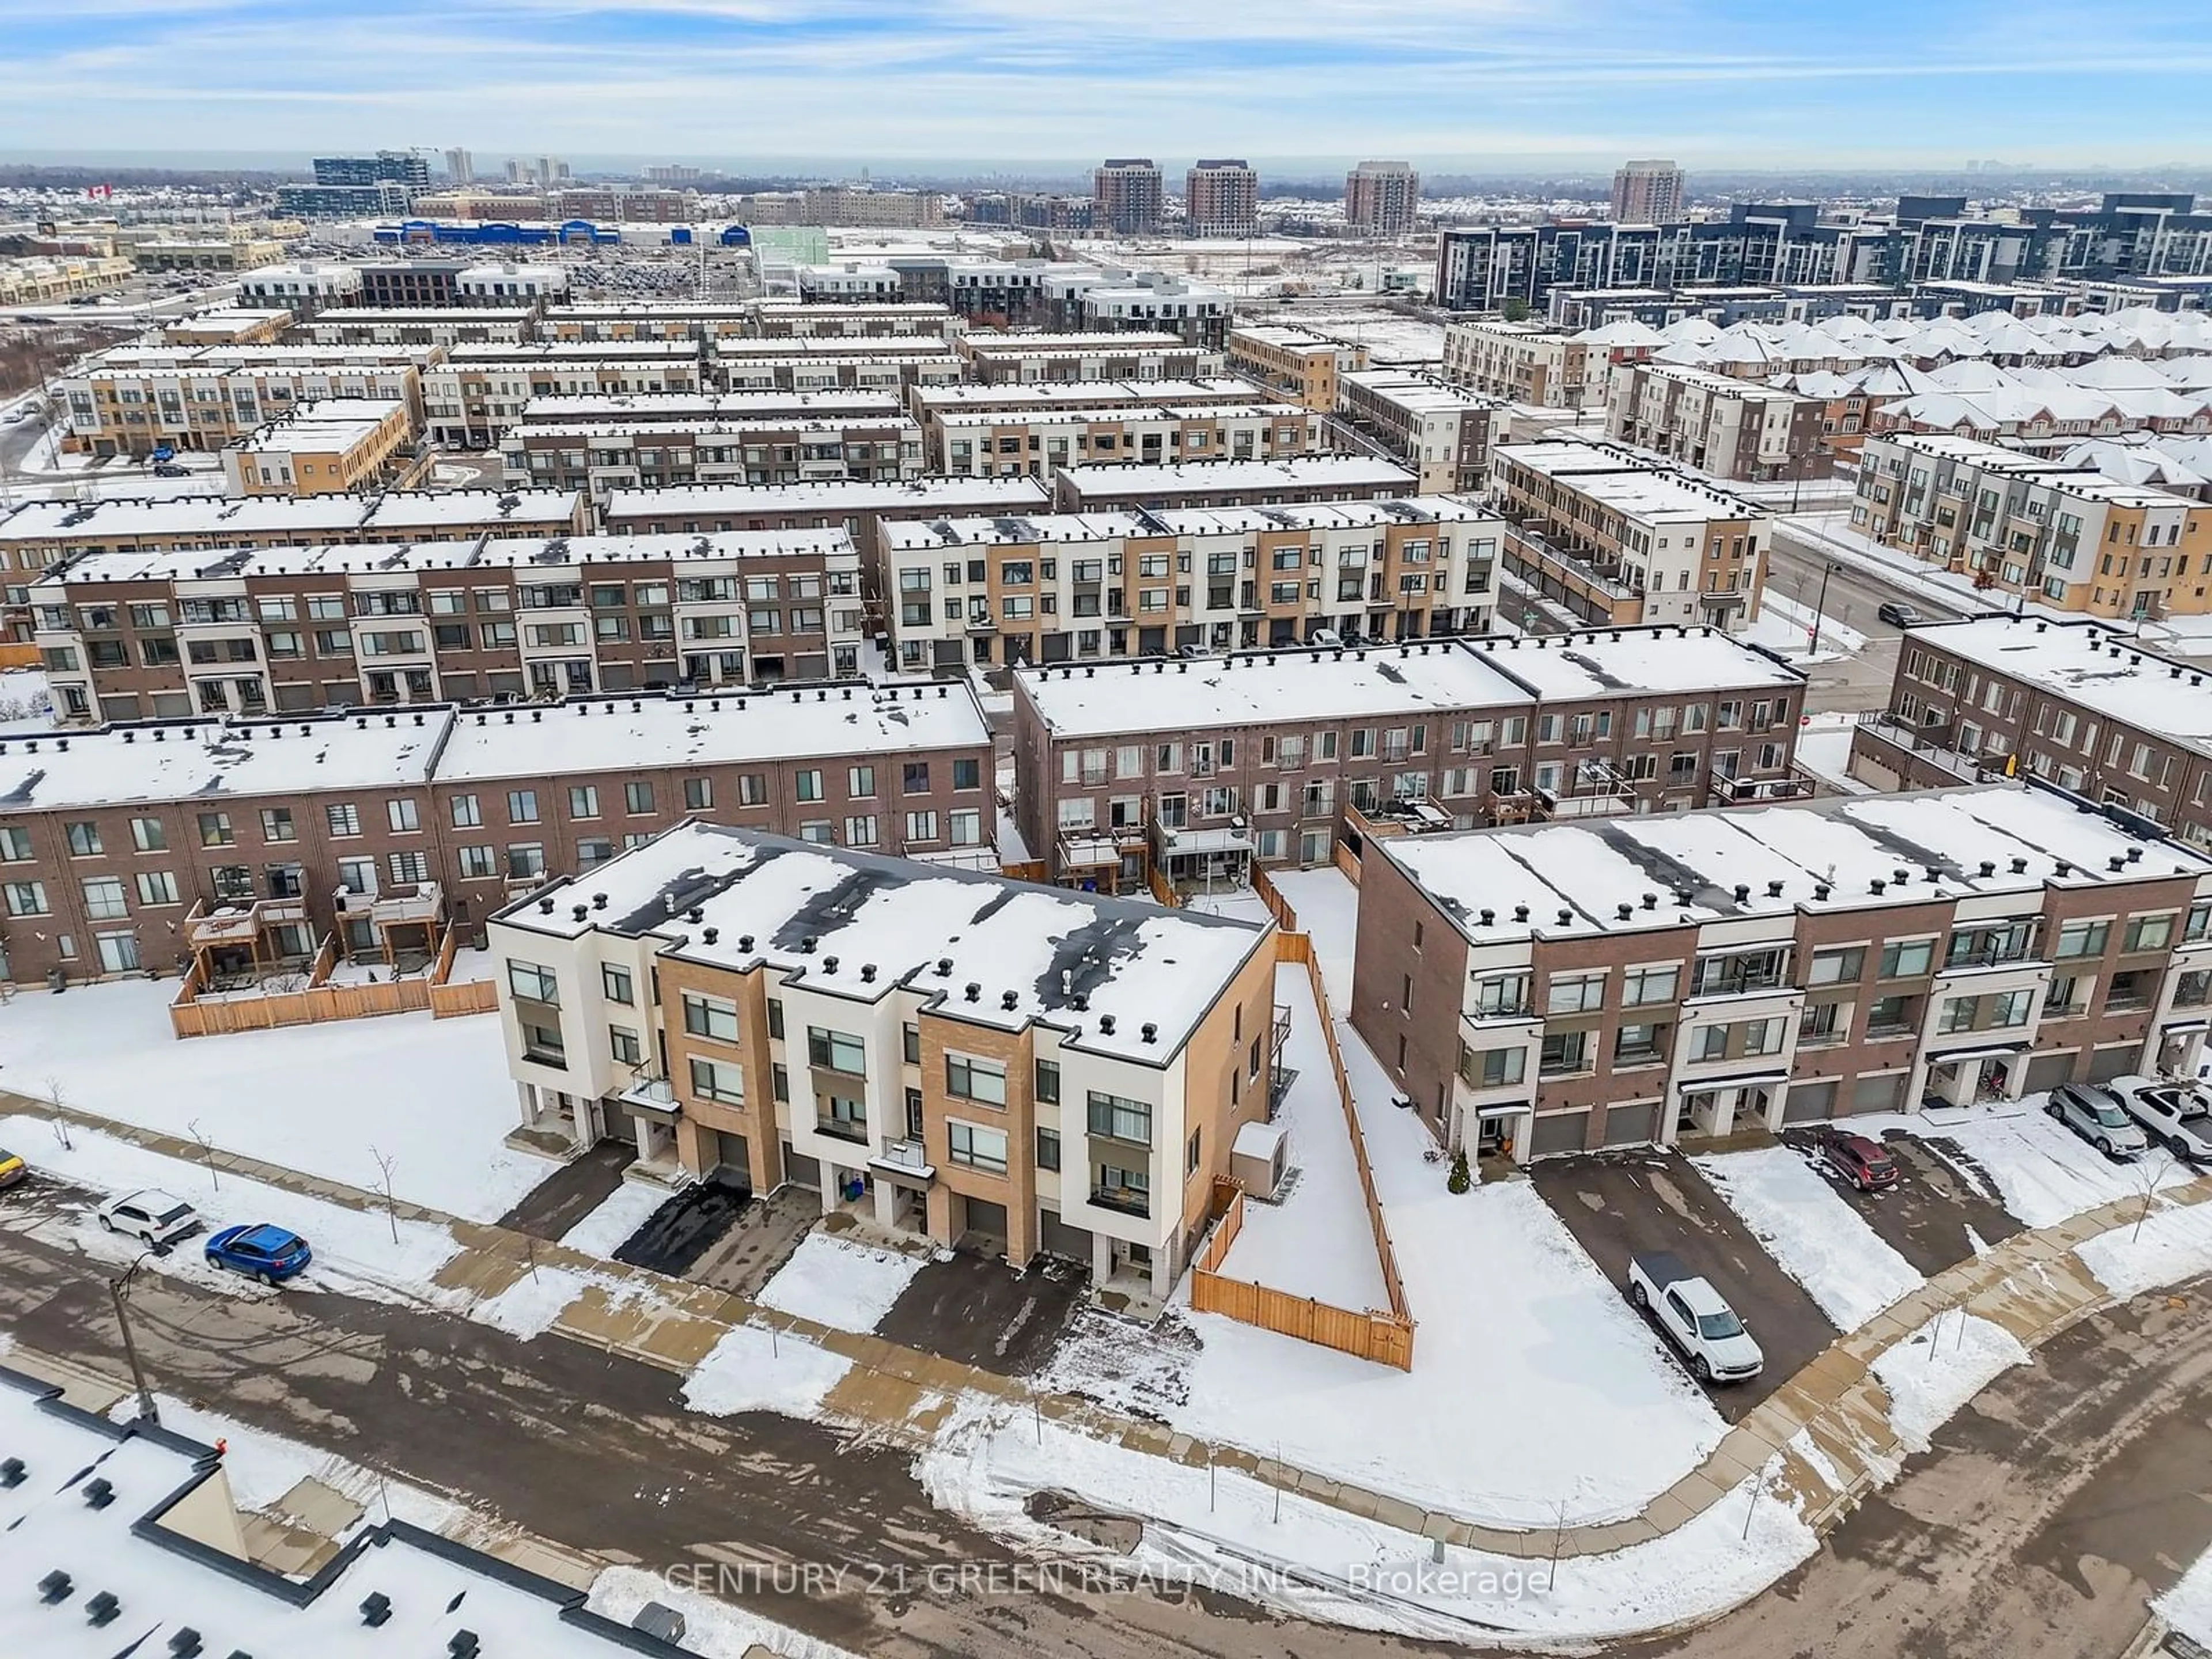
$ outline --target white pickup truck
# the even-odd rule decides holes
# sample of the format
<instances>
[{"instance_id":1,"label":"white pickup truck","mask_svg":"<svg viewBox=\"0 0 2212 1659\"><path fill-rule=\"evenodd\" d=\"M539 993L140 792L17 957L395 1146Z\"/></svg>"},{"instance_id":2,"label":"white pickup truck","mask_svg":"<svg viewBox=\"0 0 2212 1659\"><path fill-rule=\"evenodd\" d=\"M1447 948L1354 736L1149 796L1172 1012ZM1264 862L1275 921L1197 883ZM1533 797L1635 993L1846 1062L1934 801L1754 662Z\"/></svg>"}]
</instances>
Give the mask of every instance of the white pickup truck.
<instances>
[{"instance_id":1,"label":"white pickup truck","mask_svg":"<svg viewBox=\"0 0 2212 1659\"><path fill-rule=\"evenodd\" d=\"M1645 1252L1631 1256L1627 1286L1632 1303L1650 1313L1672 1342L1686 1355L1696 1376L1707 1382L1745 1381L1758 1376L1763 1368L1763 1353L1735 1313L1707 1280L1692 1273L1680 1259L1668 1252Z\"/></svg>"}]
</instances>

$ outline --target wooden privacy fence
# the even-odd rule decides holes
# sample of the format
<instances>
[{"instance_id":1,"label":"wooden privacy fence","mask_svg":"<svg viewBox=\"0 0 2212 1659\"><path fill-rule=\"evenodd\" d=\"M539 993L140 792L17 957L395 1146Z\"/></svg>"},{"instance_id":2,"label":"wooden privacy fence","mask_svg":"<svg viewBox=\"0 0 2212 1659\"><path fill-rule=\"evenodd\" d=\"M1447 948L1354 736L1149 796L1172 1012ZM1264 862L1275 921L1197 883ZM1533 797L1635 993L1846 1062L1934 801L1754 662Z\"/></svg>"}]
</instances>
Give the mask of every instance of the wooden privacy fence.
<instances>
[{"instance_id":1,"label":"wooden privacy fence","mask_svg":"<svg viewBox=\"0 0 2212 1659\"><path fill-rule=\"evenodd\" d=\"M173 1033L179 1039L428 1010L440 1018L491 1012L496 1009L496 985L489 981L445 984L458 943L450 926L446 931L433 974L362 984L331 984L326 981L337 962L335 938L326 935L315 958L304 988L228 1000L201 1000L205 984L198 962L187 972L169 1011Z\"/></svg>"}]
</instances>

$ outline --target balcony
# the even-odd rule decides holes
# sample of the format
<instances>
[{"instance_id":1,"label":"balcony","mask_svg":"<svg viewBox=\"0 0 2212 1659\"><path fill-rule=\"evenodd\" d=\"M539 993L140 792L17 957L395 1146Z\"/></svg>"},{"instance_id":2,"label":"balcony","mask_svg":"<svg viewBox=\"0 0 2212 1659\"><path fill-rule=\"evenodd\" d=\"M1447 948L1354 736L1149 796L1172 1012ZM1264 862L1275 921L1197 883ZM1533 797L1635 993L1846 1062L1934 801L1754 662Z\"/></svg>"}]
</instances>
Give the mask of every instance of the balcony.
<instances>
[{"instance_id":1,"label":"balcony","mask_svg":"<svg viewBox=\"0 0 2212 1659\"><path fill-rule=\"evenodd\" d=\"M1090 834L1063 834L1058 839L1058 853L1060 867L1069 870L1094 870L1117 868L1122 854L1119 837Z\"/></svg>"},{"instance_id":2,"label":"balcony","mask_svg":"<svg viewBox=\"0 0 2212 1659\"><path fill-rule=\"evenodd\" d=\"M862 1146L866 1145L869 1139L866 1122L818 1115L815 1127L817 1133L826 1137Z\"/></svg>"},{"instance_id":3,"label":"balcony","mask_svg":"<svg viewBox=\"0 0 2212 1659\"><path fill-rule=\"evenodd\" d=\"M934 1180L936 1170L929 1161L922 1141L919 1138L908 1137L890 1142L868 1159L871 1167L889 1176L927 1184Z\"/></svg>"},{"instance_id":4,"label":"balcony","mask_svg":"<svg viewBox=\"0 0 2212 1659\"><path fill-rule=\"evenodd\" d=\"M669 1080L662 1077L641 1077L617 1092L616 1099L659 1121L672 1121L681 1114L682 1103L676 1095Z\"/></svg>"},{"instance_id":5,"label":"balcony","mask_svg":"<svg viewBox=\"0 0 2212 1659\"><path fill-rule=\"evenodd\" d=\"M1633 811L1637 798L1634 783L1609 762L1595 757L1574 763L1571 774L1561 788L1553 789L1539 787L1533 792L1537 814L1553 820L1624 814Z\"/></svg>"},{"instance_id":6,"label":"balcony","mask_svg":"<svg viewBox=\"0 0 2212 1659\"><path fill-rule=\"evenodd\" d=\"M441 885L434 881L396 884L374 892L358 893L342 888L334 894L333 904L337 915L349 919L366 918L379 927L435 924L443 919L444 907Z\"/></svg>"},{"instance_id":7,"label":"balcony","mask_svg":"<svg viewBox=\"0 0 2212 1659\"><path fill-rule=\"evenodd\" d=\"M1854 758L1863 747L1873 761L1901 776L1904 787L1942 785L1950 781L1982 782L2002 775L2008 757L1978 757L1961 753L1949 745L1950 726L1916 726L1886 711L1861 720L1853 738Z\"/></svg>"},{"instance_id":8,"label":"balcony","mask_svg":"<svg viewBox=\"0 0 2212 1659\"><path fill-rule=\"evenodd\" d=\"M1708 775L1706 805L1723 806L1803 799L1812 798L1815 789L1810 779L1795 775L1781 777L1733 777L1714 771Z\"/></svg>"},{"instance_id":9,"label":"balcony","mask_svg":"<svg viewBox=\"0 0 2212 1659\"><path fill-rule=\"evenodd\" d=\"M185 921L185 939L187 947L194 951L228 946L251 947L264 933L278 927L304 922L307 913L304 900L297 897L261 899L246 903L227 903L210 910L204 901L197 902Z\"/></svg>"},{"instance_id":10,"label":"balcony","mask_svg":"<svg viewBox=\"0 0 2212 1659\"><path fill-rule=\"evenodd\" d=\"M1095 1187L1091 1193L1089 1202L1098 1207L1142 1218L1149 1218L1149 1194L1124 1188L1112 1188Z\"/></svg>"}]
</instances>

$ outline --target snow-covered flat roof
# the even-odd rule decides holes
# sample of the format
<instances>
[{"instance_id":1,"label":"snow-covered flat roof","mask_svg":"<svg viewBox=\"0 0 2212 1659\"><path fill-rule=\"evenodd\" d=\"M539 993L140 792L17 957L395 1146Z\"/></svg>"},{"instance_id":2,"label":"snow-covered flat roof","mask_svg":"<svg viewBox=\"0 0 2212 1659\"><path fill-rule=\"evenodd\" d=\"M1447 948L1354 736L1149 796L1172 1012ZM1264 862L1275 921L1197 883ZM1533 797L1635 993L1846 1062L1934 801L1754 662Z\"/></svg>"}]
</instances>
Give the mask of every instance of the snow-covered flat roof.
<instances>
[{"instance_id":1,"label":"snow-covered flat roof","mask_svg":"<svg viewBox=\"0 0 2212 1659\"><path fill-rule=\"evenodd\" d=\"M1066 1045L1144 1063L1167 1065L1269 931L1249 922L692 821L574 879L562 879L498 913L497 920L514 927L573 940L597 929L668 939L671 956L744 972L764 963L817 991L873 1001L899 984L932 997L935 1012L1012 1032L1041 1022L1066 1032Z\"/></svg>"},{"instance_id":2,"label":"snow-covered flat roof","mask_svg":"<svg viewBox=\"0 0 2212 1659\"><path fill-rule=\"evenodd\" d=\"M60 1404L51 1387L0 1367L0 1459L21 1460L23 1480L0 1491L0 1571L19 1592L0 1599L0 1651L15 1659L109 1659L118 1652L374 1659L448 1653L460 1632L472 1632L487 1659L614 1659L623 1653L682 1659L683 1650L582 1611L582 1594L400 1522L368 1528L311 1580L294 1581L232 1558L213 1564L204 1504L180 1509L181 1499L220 1475L217 1449L149 1425L120 1426ZM104 1593L120 1605L113 1621L95 1626L88 1609ZM361 1607L374 1594L389 1601L389 1620L373 1627ZM34 1590L58 1572L68 1579L67 1594L50 1599ZM96 1508L87 1498L94 1480L106 1482L110 1500ZM177 1643L184 1631L198 1632L198 1643Z\"/></svg>"},{"instance_id":3,"label":"snow-covered flat roof","mask_svg":"<svg viewBox=\"0 0 2212 1659\"><path fill-rule=\"evenodd\" d=\"M545 394L531 398L523 407L522 418L532 421L688 421L740 419L794 415L845 416L901 414L904 408L896 392L854 388L793 392L775 389L715 392Z\"/></svg>"},{"instance_id":4,"label":"snow-covered flat roof","mask_svg":"<svg viewBox=\"0 0 2212 1659\"><path fill-rule=\"evenodd\" d=\"M571 362L623 363L631 362L657 365L669 362L696 362L697 343L688 340L647 339L612 341L566 340L507 343L490 342L459 343L449 348L441 368L550 365Z\"/></svg>"},{"instance_id":5,"label":"snow-covered flat roof","mask_svg":"<svg viewBox=\"0 0 2212 1659\"><path fill-rule=\"evenodd\" d=\"M1207 348L1191 345L1176 334L1137 331L1058 333L1004 333L987 331L970 331L957 337L963 350L971 356L1013 356L1053 354L1093 356L1171 352L1207 352Z\"/></svg>"},{"instance_id":6,"label":"snow-covered flat roof","mask_svg":"<svg viewBox=\"0 0 2212 1659\"><path fill-rule=\"evenodd\" d=\"M627 519L653 519L687 514L773 514L811 512L866 513L887 510L926 511L935 502L952 507L1002 506L1013 510L1040 510L1049 502L1049 489L1037 479L1014 477L988 478L934 476L906 480L828 480L769 485L714 484L653 489L619 489L610 492L606 512L611 525Z\"/></svg>"},{"instance_id":7,"label":"snow-covered flat roof","mask_svg":"<svg viewBox=\"0 0 2212 1659\"><path fill-rule=\"evenodd\" d=\"M756 358L880 358L902 360L921 356L953 356L950 341L929 333L877 336L824 335L718 337L712 347L718 358L742 360Z\"/></svg>"},{"instance_id":8,"label":"snow-covered flat roof","mask_svg":"<svg viewBox=\"0 0 2212 1659\"><path fill-rule=\"evenodd\" d=\"M284 416L263 425L238 442L237 447L257 453L343 453L374 437L402 405L390 399L328 398L300 403Z\"/></svg>"},{"instance_id":9,"label":"snow-covered flat roof","mask_svg":"<svg viewBox=\"0 0 2212 1659\"><path fill-rule=\"evenodd\" d=\"M1078 495L1115 495L1149 491L1383 487L1413 495L1419 483L1414 474L1400 465L1368 456L1319 454L1273 460L1212 460L1178 464L1096 463L1062 468L1056 476Z\"/></svg>"},{"instance_id":10,"label":"snow-covered flat roof","mask_svg":"<svg viewBox=\"0 0 2212 1659\"><path fill-rule=\"evenodd\" d=\"M1499 447L1492 451L1492 461L1509 460L1565 483L1577 493L1632 518L1647 521L1703 522L1716 519L1759 519L1765 510L1697 477L1607 447L1571 441Z\"/></svg>"},{"instance_id":11,"label":"snow-covered flat roof","mask_svg":"<svg viewBox=\"0 0 2212 1659\"><path fill-rule=\"evenodd\" d=\"M1267 507L1193 507L1125 512L1110 508L1024 516L980 516L906 520L882 526L885 545L895 550L926 550L939 546L1039 544L1126 538L1365 529L1395 524L1458 524L1492 520L1496 515L1480 503L1446 495L1352 501L1293 503Z\"/></svg>"},{"instance_id":12,"label":"snow-covered flat roof","mask_svg":"<svg viewBox=\"0 0 2212 1659\"><path fill-rule=\"evenodd\" d=\"M455 490L445 492L391 492L366 499L351 496L180 497L167 500L117 498L90 502L32 501L0 523L0 544L54 539L120 540L143 536L198 536L216 545L228 535L264 539L276 536L374 532L403 540L413 532L461 525L563 526L572 522L581 498L577 492Z\"/></svg>"},{"instance_id":13,"label":"snow-covered flat roof","mask_svg":"<svg viewBox=\"0 0 2212 1659\"><path fill-rule=\"evenodd\" d=\"M1346 372L1339 376L1339 386L1360 388L1414 412L1432 413L1496 410L1504 407L1503 401L1449 386L1425 374L1399 368Z\"/></svg>"},{"instance_id":14,"label":"snow-covered flat roof","mask_svg":"<svg viewBox=\"0 0 2212 1659\"><path fill-rule=\"evenodd\" d=\"M1118 424L1148 420L1168 420L1308 419L1310 413L1295 404L1255 400L1248 404L1150 404L1139 405L1022 408L951 409L938 411L938 420L948 429L984 428L1044 421Z\"/></svg>"},{"instance_id":15,"label":"snow-covered flat roof","mask_svg":"<svg viewBox=\"0 0 2212 1659\"><path fill-rule=\"evenodd\" d=\"M229 797L281 797L313 792L410 785L425 782L454 714L441 705L389 713L312 715L279 720L177 720L119 726L98 731L0 738L0 812L190 799L216 805Z\"/></svg>"},{"instance_id":16,"label":"snow-covered flat roof","mask_svg":"<svg viewBox=\"0 0 2212 1659\"><path fill-rule=\"evenodd\" d=\"M2069 701L2100 715L2212 754L2212 690L2204 665L2191 659L2166 658L2148 651L2127 631L2090 619L2060 621L1996 615L1914 628L1906 646L1925 645Z\"/></svg>"},{"instance_id":17,"label":"snow-covered flat roof","mask_svg":"<svg viewBox=\"0 0 2212 1659\"><path fill-rule=\"evenodd\" d=\"M715 765L854 755L892 756L957 748L988 752L993 738L974 690L964 682L877 688L865 683L715 696L666 694L575 698L556 707L463 711L456 717L435 770L440 781L550 776L644 766Z\"/></svg>"},{"instance_id":18,"label":"snow-covered flat roof","mask_svg":"<svg viewBox=\"0 0 2212 1659\"><path fill-rule=\"evenodd\" d=\"M307 325L312 330L331 330L396 324L447 324L486 325L527 325L536 314L527 307L354 307L316 317Z\"/></svg>"},{"instance_id":19,"label":"snow-covered flat roof","mask_svg":"<svg viewBox=\"0 0 2212 1659\"><path fill-rule=\"evenodd\" d=\"M1704 625L1655 625L1591 629L1568 635L1484 636L1465 641L1467 648L1484 655L1549 701L1561 702L1599 698L1618 693L1688 693L1704 690L1802 687L1807 678L1802 671L1724 631Z\"/></svg>"},{"instance_id":20,"label":"snow-covered flat roof","mask_svg":"<svg viewBox=\"0 0 2212 1659\"><path fill-rule=\"evenodd\" d=\"M1396 839L1376 843L1478 943L1565 938L1752 917L2005 894L2039 895L2047 884L2079 887L2144 878L2212 875L2212 859L2160 834L2143 831L2075 798L2039 786L1994 784L1966 788L1537 825Z\"/></svg>"},{"instance_id":21,"label":"snow-covered flat roof","mask_svg":"<svg viewBox=\"0 0 2212 1659\"><path fill-rule=\"evenodd\" d=\"M998 409L1026 406L1095 407L1117 404L1156 404L1200 402L1250 402L1260 392L1251 382L1228 376L1149 380L1101 380L1074 382L1005 382L912 387L907 395L915 410L949 411L963 408Z\"/></svg>"}]
</instances>

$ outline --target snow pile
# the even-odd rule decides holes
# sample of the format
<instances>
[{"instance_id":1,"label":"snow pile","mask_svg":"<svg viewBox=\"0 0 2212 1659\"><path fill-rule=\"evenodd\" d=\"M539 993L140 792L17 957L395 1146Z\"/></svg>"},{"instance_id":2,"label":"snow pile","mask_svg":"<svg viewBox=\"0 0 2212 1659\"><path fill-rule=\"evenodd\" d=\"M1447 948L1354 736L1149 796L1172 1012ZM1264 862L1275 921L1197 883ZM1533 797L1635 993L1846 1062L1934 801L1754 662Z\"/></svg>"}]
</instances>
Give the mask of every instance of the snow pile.
<instances>
[{"instance_id":1,"label":"snow pile","mask_svg":"<svg viewBox=\"0 0 2212 1659\"><path fill-rule=\"evenodd\" d=\"M1881 1114L1852 1118L1851 1129L1877 1139L1893 1128L1934 1143L1949 1142L1972 1167L1960 1171L1971 1185L1994 1184L2002 1206L2028 1228L2045 1228L2115 1200L2142 1196L2154 1180L2160 1187L2180 1185L2193 1178L2191 1170L2153 1158L2130 1164L2114 1164L2045 1112L2045 1095L2027 1096L2013 1109L1973 1108L1954 1114L1939 1111L1918 1115ZM1930 1148L1955 1165L1960 1160L1943 1144Z\"/></svg>"},{"instance_id":2,"label":"snow pile","mask_svg":"<svg viewBox=\"0 0 2212 1659\"><path fill-rule=\"evenodd\" d=\"M562 1312L594 1286L606 1294L611 1307L656 1299L656 1292L648 1285L603 1274L538 1265L499 1295L478 1301L467 1309L468 1317L526 1341L550 1329Z\"/></svg>"},{"instance_id":3,"label":"snow pile","mask_svg":"<svg viewBox=\"0 0 2212 1659\"><path fill-rule=\"evenodd\" d=\"M2025 1346L2002 1327L1959 1309L1942 1312L1873 1360L1870 1369L1891 1395L1890 1422L1908 1450L1925 1451L1935 1432L1968 1401L2006 1370L2029 1361Z\"/></svg>"},{"instance_id":4,"label":"snow pile","mask_svg":"<svg viewBox=\"0 0 2212 1659\"><path fill-rule=\"evenodd\" d=\"M1733 1153L1696 1157L1692 1160L1783 1269L1802 1287L1841 1331L1851 1331L1925 1282L1892 1246L1878 1237L1827 1181L1794 1148L1778 1146Z\"/></svg>"},{"instance_id":5,"label":"snow pile","mask_svg":"<svg viewBox=\"0 0 2212 1659\"><path fill-rule=\"evenodd\" d=\"M804 1419L818 1415L823 1400L851 1369L852 1362L797 1337L750 1325L730 1328L685 1382L683 1395L692 1409L708 1415L725 1416L755 1411L768 1411Z\"/></svg>"},{"instance_id":6,"label":"snow pile","mask_svg":"<svg viewBox=\"0 0 2212 1659\"><path fill-rule=\"evenodd\" d=\"M166 1012L175 981L125 981L52 994L22 994L0 1009L0 1066L16 1091L43 1098L57 1079L64 1105L189 1139L196 1128L216 1146L365 1189L382 1181L377 1154L392 1158L392 1184L398 1197L474 1220L495 1220L550 1172L543 1159L501 1146L518 1120L497 1021L488 1019L435 1020L425 1012L178 1041Z\"/></svg>"},{"instance_id":7,"label":"snow pile","mask_svg":"<svg viewBox=\"0 0 2212 1659\"><path fill-rule=\"evenodd\" d=\"M757 1299L763 1304L832 1328L863 1334L872 1332L926 1263L921 1258L852 1241L817 1230L807 1234L786 1265L771 1278Z\"/></svg>"},{"instance_id":8,"label":"snow pile","mask_svg":"<svg viewBox=\"0 0 2212 1659\"><path fill-rule=\"evenodd\" d=\"M559 1241L564 1247L598 1256L610 1256L643 1225L672 1196L665 1188L626 1180L615 1192L567 1231Z\"/></svg>"},{"instance_id":9,"label":"snow pile","mask_svg":"<svg viewBox=\"0 0 2212 1659\"><path fill-rule=\"evenodd\" d=\"M2172 1589L2151 1603L2152 1609L2172 1627L2202 1647L2212 1647L2212 1550L2195 1560Z\"/></svg>"},{"instance_id":10,"label":"snow pile","mask_svg":"<svg viewBox=\"0 0 2212 1659\"><path fill-rule=\"evenodd\" d=\"M2212 1270L2212 1205L2177 1205L2151 1209L2138 1228L2133 1219L2077 1247L2076 1255L2115 1297L2127 1298L2148 1290L2174 1285Z\"/></svg>"}]
</instances>

